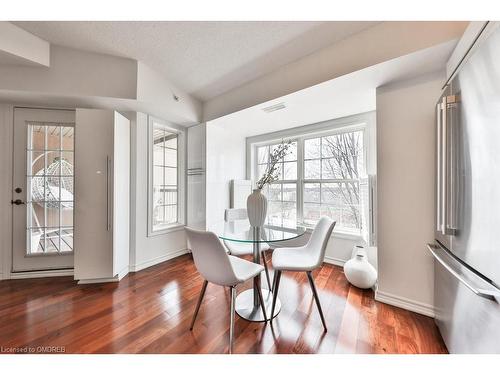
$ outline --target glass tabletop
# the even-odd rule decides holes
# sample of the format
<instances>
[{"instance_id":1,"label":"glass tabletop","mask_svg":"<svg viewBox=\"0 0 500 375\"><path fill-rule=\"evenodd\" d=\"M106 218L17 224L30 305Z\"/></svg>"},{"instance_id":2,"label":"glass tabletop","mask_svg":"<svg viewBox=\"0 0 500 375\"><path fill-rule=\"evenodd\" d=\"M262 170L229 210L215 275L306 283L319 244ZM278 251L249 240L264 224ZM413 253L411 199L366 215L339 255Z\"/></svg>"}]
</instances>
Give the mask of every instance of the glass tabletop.
<instances>
[{"instance_id":1,"label":"glass tabletop","mask_svg":"<svg viewBox=\"0 0 500 375\"><path fill-rule=\"evenodd\" d=\"M276 242L294 239L300 237L306 232L306 228L298 226L293 227L289 227L277 225L267 225L257 228L251 227L247 219L233 222L219 222L212 230L217 234L219 238L228 241L248 243L255 243Z\"/></svg>"}]
</instances>

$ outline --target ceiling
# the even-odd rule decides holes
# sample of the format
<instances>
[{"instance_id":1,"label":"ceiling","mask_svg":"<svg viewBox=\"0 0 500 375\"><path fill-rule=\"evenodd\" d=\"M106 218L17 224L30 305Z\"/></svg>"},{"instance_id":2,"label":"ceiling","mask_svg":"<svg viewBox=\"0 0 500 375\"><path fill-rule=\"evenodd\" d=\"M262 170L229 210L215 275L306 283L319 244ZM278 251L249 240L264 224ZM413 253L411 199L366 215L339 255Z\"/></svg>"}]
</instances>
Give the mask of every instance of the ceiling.
<instances>
[{"instance_id":1,"label":"ceiling","mask_svg":"<svg viewBox=\"0 0 500 375\"><path fill-rule=\"evenodd\" d=\"M281 97L225 116L208 122L209 125L214 125L229 129L231 136L249 137L296 127L374 110L376 109L376 89L386 85L394 84L413 79L425 78L430 74L435 74L444 81L444 73L445 65L457 42L453 40L360 70ZM284 103L285 108L267 114L262 108Z\"/></svg>"},{"instance_id":2,"label":"ceiling","mask_svg":"<svg viewBox=\"0 0 500 375\"><path fill-rule=\"evenodd\" d=\"M168 21L160 22L118 22L23 21L13 23L43 39L57 45L140 60L161 73L178 87L201 101L206 101L305 56L374 25L379 22L311 22L307 21L287 22L282 21L276 22L257 21L193 22Z\"/></svg>"}]
</instances>

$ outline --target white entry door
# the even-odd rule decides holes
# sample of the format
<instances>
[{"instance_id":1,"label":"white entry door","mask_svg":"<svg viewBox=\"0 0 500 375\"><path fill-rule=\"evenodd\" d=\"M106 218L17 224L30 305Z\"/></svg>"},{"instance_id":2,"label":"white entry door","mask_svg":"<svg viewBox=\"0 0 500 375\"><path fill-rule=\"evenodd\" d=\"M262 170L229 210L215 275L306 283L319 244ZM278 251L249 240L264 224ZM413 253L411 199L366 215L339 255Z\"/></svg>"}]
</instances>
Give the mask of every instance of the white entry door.
<instances>
[{"instance_id":1,"label":"white entry door","mask_svg":"<svg viewBox=\"0 0 500 375\"><path fill-rule=\"evenodd\" d=\"M74 159L75 112L70 110L59 110L16 108L14 114L13 190L12 194L13 232L12 267L13 272L73 268L73 255Z\"/></svg>"}]
</instances>

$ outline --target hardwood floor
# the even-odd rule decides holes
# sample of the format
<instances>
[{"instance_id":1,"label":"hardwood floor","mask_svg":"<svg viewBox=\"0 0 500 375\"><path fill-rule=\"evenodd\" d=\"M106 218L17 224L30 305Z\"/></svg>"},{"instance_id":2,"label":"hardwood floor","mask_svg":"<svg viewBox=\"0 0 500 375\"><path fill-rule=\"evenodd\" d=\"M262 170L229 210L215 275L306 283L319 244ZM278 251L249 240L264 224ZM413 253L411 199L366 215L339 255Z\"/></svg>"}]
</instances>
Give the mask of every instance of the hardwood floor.
<instances>
[{"instance_id":1,"label":"hardwood floor","mask_svg":"<svg viewBox=\"0 0 500 375\"><path fill-rule=\"evenodd\" d=\"M209 284L194 330L190 331L189 326L203 279L195 270L190 254L127 276L119 283L78 285L69 277L0 281L0 346L7 348L36 348L45 346L62 347L66 353L227 353L229 322L229 295L227 289ZM236 317L234 353L446 353L446 349L432 319L424 316L374 301L373 292L360 290L348 284L340 267L325 264L322 268L314 273L316 283L329 330L324 335L321 323L305 273L284 273L280 285L281 312L274 321L273 330L269 324L252 323ZM252 287L249 283L237 291Z\"/></svg>"}]
</instances>

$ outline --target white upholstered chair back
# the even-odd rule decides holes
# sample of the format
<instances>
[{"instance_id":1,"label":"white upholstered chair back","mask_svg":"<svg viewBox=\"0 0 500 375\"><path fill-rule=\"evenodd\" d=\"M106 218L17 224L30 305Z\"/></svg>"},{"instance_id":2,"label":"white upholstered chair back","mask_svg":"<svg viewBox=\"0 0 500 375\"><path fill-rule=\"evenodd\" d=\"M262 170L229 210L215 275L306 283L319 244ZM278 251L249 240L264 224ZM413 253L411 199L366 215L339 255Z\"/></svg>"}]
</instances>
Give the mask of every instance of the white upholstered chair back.
<instances>
[{"instance_id":1,"label":"white upholstered chair back","mask_svg":"<svg viewBox=\"0 0 500 375\"><path fill-rule=\"evenodd\" d=\"M219 285L228 286L233 286L240 282L236 276L227 253L223 245L215 233L195 230L190 228L186 228L186 232L191 245L191 249L195 265L200 274L209 282Z\"/></svg>"},{"instance_id":2,"label":"white upholstered chair back","mask_svg":"<svg viewBox=\"0 0 500 375\"><path fill-rule=\"evenodd\" d=\"M335 226L336 222L327 217L321 217L314 229L310 237L308 242L305 246L308 253L309 251L309 255L314 257L316 262L316 266L319 267L323 263L325 256L326 248L332 232Z\"/></svg>"}]
</instances>

